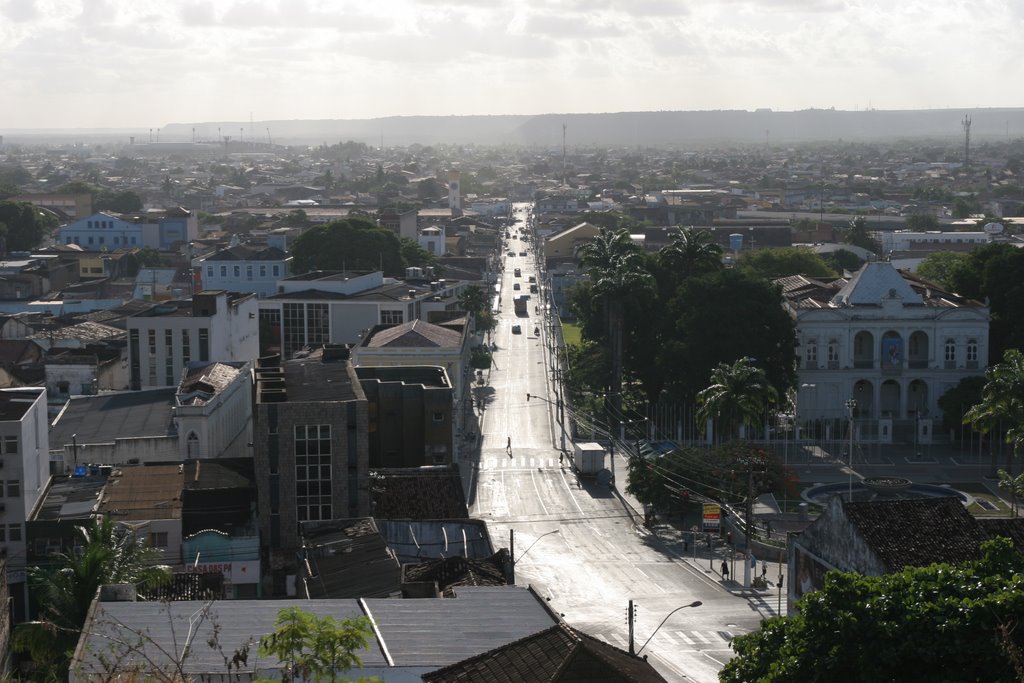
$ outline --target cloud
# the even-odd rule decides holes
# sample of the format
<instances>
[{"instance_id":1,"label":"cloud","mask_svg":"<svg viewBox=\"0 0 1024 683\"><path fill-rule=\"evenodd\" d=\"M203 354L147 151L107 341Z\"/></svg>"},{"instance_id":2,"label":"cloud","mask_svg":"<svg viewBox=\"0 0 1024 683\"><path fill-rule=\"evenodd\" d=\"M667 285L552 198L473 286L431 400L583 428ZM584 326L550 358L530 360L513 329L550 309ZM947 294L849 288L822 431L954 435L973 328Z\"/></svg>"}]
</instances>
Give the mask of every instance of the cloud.
<instances>
[{"instance_id":1,"label":"cloud","mask_svg":"<svg viewBox=\"0 0 1024 683\"><path fill-rule=\"evenodd\" d=\"M0 12L9 19L16 22L24 22L33 20L39 16L39 11L34 0L8 0L0 5Z\"/></svg>"}]
</instances>

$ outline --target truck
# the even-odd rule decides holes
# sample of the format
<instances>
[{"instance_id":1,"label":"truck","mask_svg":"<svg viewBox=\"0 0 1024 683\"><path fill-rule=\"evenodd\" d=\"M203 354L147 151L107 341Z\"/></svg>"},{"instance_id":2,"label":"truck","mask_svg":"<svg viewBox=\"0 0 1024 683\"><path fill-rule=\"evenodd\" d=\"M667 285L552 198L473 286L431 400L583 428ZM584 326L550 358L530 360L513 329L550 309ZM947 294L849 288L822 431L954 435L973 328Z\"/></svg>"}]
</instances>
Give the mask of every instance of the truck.
<instances>
[{"instance_id":1,"label":"truck","mask_svg":"<svg viewBox=\"0 0 1024 683\"><path fill-rule=\"evenodd\" d=\"M579 472L584 475L595 475L606 468L605 460L607 455L605 449L601 444L593 442L579 442L574 444L574 463Z\"/></svg>"},{"instance_id":2,"label":"truck","mask_svg":"<svg viewBox=\"0 0 1024 683\"><path fill-rule=\"evenodd\" d=\"M529 297L526 295L521 295L514 298L514 308L516 316L528 316L528 301Z\"/></svg>"}]
</instances>

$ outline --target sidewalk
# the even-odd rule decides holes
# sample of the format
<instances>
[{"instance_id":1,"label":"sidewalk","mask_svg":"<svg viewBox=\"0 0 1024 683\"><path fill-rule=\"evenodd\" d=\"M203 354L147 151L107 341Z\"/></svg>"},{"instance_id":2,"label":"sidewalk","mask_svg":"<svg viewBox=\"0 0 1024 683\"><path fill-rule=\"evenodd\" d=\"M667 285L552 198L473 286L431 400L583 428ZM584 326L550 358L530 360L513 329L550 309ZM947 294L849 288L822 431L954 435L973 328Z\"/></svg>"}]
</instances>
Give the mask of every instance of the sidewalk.
<instances>
[{"instance_id":1,"label":"sidewalk","mask_svg":"<svg viewBox=\"0 0 1024 683\"><path fill-rule=\"evenodd\" d=\"M616 454L612 463L615 484L612 491L632 518L637 528L645 531L658 540L668 553L699 571L716 578L720 583L722 588L739 597L777 597L779 576L786 574L786 565L777 561L767 561L768 589L747 588L743 586L743 558L740 552L731 550L718 535L710 535L712 548L708 547L708 534L693 531L697 520L674 518L669 519L657 518L655 523L645 528L643 506L635 497L625 491L628 474L626 459ZM723 561L727 562L730 578L722 579L721 566ZM751 578L761 575L762 563L758 560L756 568L751 574Z\"/></svg>"}]
</instances>

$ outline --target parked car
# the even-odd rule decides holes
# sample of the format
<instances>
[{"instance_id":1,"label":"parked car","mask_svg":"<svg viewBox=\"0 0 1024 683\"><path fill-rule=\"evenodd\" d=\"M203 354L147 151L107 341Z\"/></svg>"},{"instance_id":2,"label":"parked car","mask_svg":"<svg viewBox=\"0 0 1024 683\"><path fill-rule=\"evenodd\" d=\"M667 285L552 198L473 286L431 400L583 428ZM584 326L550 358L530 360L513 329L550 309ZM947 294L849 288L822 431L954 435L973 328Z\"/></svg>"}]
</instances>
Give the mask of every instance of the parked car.
<instances>
[{"instance_id":1,"label":"parked car","mask_svg":"<svg viewBox=\"0 0 1024 683\"><path fill-rule=\"evenodd\" d=\"M519 251L519 256L524 257L528 256L526 251L521 251L520 253Z\"/></svg>"},{"instance_id":2,"label":"parked car","mask_svg":"<svg viewBox=\"0 0 1024 683\"><path fill-rule=\"evenodd\" d=\"M516 282L518 283L514 283L513 288L513 289L518 291L519 289L520 291L521 287L520 283Z\"/></svg>"},{"instance_id":3,"label":"parked car","mask_svg":"<svg viewBox=\"0 0 1024 683\"><path fill-rule=\"evenodd\" d=\"M517 324L512 325L512 333L515 334L521 334L521 325Z\"/></svg>"}]
</instances>

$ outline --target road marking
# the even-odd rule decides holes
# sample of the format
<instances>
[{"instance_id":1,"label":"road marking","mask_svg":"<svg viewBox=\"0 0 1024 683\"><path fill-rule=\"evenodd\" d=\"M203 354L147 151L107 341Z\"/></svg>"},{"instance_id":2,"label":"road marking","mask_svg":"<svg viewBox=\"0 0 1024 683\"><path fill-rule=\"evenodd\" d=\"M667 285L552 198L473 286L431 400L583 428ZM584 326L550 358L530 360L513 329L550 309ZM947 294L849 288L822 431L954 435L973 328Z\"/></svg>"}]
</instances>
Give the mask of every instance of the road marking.
<instances>
[{"instance_id":1,"label":"road marking","mask_svg":"<svg viewBox=\"0 0 1024 683\"><path fill-rule=\"evenodd\" d=\"M698 631L693 631L693 636L702 642L702 643L709 644L712 642L711 640Z\"/></svg>"},{"instance_id":2,"label":"road marking","mask_svg":"<svg viewBox=\"0 0 1024 683\"><path fill-rule=\"evenodd\" d=\"M541 494L541 492L537 484L537 480L535 475L532 469L530 471L530 477L536 492L537 496L537 501L540 505L545 516L549 515L548 510L543 501L544 498Z\"/></svg>"},{"instance_id":3,"label":"road marking","mask_svg":"<svg viewBox=\"0 0 1024 683\"><path fill-rule=\"evenodd\" d=\"M560 469L560 475L563 482L566 488L570 498L573 502L580 514L584 514L584 512L573 494L573 489L569 484L565 475L566 469Z\"/></svg>"},{"instance_id":4,"label":"road marking","mask_svg":"<svg viewBox=\"0 0 1024 683\"><path fill-rule=\"evenodd\" d=\"M678 631L674 633L686 644L689 645L695 645L695 642L687 635L684 632Z\"/></svg>"}]
</instances>

